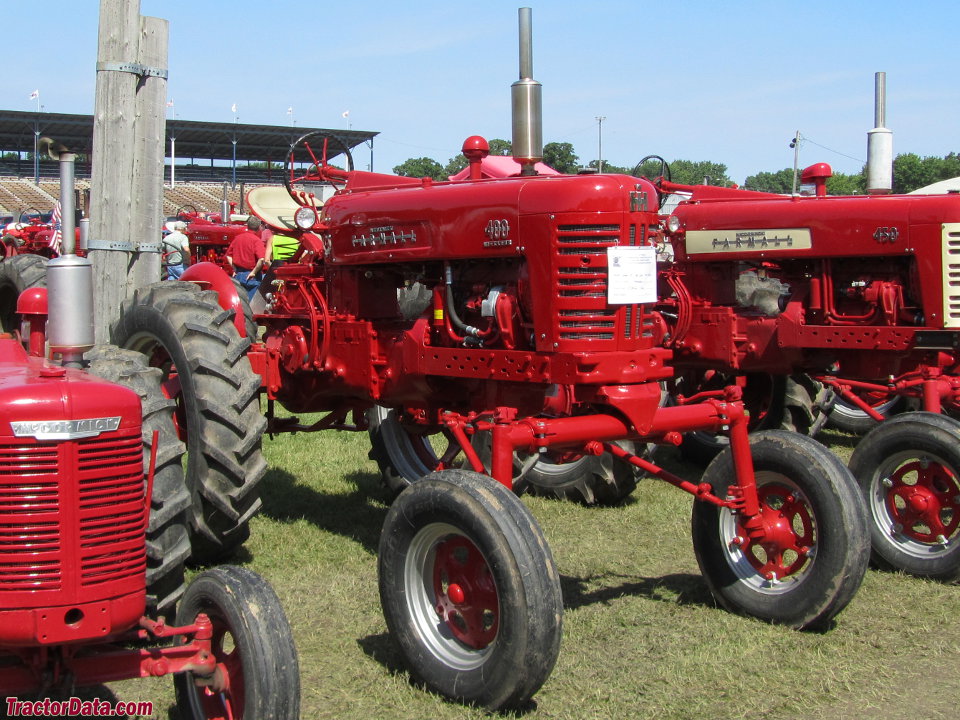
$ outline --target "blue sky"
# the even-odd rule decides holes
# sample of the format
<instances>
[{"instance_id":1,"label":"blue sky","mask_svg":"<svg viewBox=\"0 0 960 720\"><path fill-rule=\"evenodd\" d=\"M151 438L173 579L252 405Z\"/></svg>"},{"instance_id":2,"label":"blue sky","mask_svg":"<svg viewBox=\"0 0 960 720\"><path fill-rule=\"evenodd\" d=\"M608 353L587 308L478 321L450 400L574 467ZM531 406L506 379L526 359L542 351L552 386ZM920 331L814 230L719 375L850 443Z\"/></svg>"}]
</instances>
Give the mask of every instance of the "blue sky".
<instances>
[{"instance_id":1,"label":"blue sky","mask_svg":"<svg viewBox=\"0 0 960 720\"><path fill-rule=\"evenodd\" d=\"M545 141L571 142L583 163L597 157L598 116L602 116L603 155L610 162L630 167L645 155L724 162L737 182L756 172L793 166L789 139L798 129L804 137L800 165L826 160L840 172L858 172L866 155L866 133L873 125L874 72L887 72L887 124L894 132L894 151L940 156L960 149L960 89L956 32L960 22L960 2L822 2L580 1L554 0L528 4L533 8L534 76L543 84ZM385 172L409 157L428 156L445 163L471 134L510 139L510 85L517 77L517 9L522 2L327 2L175 0L140 0L140 14L168 19L170 26L168 95L179 118L231 122L234 102L241 122L343 128L380 131L373 148L373 168ZM99 3L94 0L45 0L42 4L2 0L5 32L0 105L9 110L35 110L29 94L39 88L41 105L48 112L90 113L93 108ZM368 150L357 150L359 165L370 161Z\"/></svg>"}]
</instances>

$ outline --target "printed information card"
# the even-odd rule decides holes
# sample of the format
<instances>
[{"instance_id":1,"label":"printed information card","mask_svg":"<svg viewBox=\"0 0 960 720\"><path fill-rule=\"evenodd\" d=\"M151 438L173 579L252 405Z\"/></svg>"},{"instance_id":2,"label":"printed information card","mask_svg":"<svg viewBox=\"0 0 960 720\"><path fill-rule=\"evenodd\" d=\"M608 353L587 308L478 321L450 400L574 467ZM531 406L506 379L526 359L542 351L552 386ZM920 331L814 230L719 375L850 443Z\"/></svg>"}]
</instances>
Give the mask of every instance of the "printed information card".
<instances>
[{"instance_id":1,"label":"printed information card","mask_svg":"<svg viewBox=\"0 0 960 720\"><path fill-rule=\"evenodd\" d=\"M615 246L607 248L608 272L608 295L607 300L609 304L632 304L653 303L657 301L657 276L656 247L651 246Z\"/></svg>"}]
</instances>

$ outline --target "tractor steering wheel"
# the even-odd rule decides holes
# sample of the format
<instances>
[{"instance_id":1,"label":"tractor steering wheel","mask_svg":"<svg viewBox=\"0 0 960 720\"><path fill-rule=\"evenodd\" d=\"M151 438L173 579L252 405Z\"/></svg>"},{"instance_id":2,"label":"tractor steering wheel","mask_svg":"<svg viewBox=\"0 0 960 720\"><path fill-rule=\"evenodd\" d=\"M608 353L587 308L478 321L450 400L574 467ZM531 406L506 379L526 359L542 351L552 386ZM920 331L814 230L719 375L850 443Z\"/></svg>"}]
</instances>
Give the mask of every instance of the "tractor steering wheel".
<instances>
[{"instance_id":1,"label":"tractor steering wheel","mask_svg":"<svg viewBox=\"0 0 960 720\"><path fill-rule=\"evenodd\" d=\"M40 218L41 214L37 208L31 207L20 210L18 220L18 224L24 224L24 218L26 218L28 223L32 217Z\"/></svg>"},{"instance_id":2,"label":"tractor steering wheel","mask_svg":"<svg viewBox=\"0 0 960 720\"><path fill-rule=\"evenodd\" d=\"M646 177L640 175L643 166L647 161L654 160L659 161L660 165L660 171L658 176L652 181L659 195L659 207L662 208L667 199L667 193L663 192L662 185L663 180L672 181L672 177L669 165L660 155L648 155L641 159L634 168L632 174L636 177ZM649 180L651 178L644 178Z\"/></svg>"},{"instance_id":3,"label":"tractor steering wheel","mask_svg":"<svg viewBox=\"0 0 960 720\"><path fill-rule=\"evenodd\" d=\"M331 178L322 172L322 168L329 166L329 158L342 154L346 159L346 171L353 171L354 165L351 152L345 141L335 135L331 135L324 131L315 131L302 136L291 146L285 162L284 185L288 193L299 204L303 203L293 185L305 183L330 182ZM295 164L310 161L306 171L297 172Z\"/></svg>"},{"instance_id":4,"label":"tractor steering wheel","mask_svg":"<svg viewBox=\"0 0 960 720\"><path fill-rule=\"evenodd\" d=\"M665 179L668 181L672 181L672 175L668 164L660 155L648 155L641 159L634 168L632 175L640 177L645 177L639 175L642 168L645 163L651 160L657 160L660 164L660 172L657 179ZM655 180L655 184L658 184Z\"/></svg>"},{"instance_id":5,"label":"tractor steering wheel","mask_svg":"<svg viewBox=\"0 0 960 720\"><path fill-rule=\"evenodd\" d=\"M188 215L198 215L198 210L194 205L190 204L185 204L180 207L177 212L176 217L180 218L184 218Z\"/></svg>"}]
</instances>

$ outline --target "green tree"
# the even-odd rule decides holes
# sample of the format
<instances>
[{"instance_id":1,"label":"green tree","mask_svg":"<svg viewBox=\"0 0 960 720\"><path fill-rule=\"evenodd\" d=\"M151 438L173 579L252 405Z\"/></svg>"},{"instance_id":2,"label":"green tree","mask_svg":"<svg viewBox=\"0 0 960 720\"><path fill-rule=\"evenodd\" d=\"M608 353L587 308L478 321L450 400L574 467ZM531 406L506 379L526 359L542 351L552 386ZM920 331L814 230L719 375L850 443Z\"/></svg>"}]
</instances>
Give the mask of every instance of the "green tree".
<instances>
[{"instance_id":1,"label":"green tree","mask_svg":"<svg viewBox=\"0 0 960 720\"><path fill-rule=\"evenodd\" d=\"M604 159L602 171L605 174L631 174L632 169L614 165L606 160ZM597 160L591 160L586 167L590 168L597 169L599 164Z\"/></svg>"},{"instance_id":2,"label":"green tree","mask_svg":"<svg viewBox=\"0 0 960 720\"><path fill-rule=\"evenodd\" d=\"M444 168L435 160L425 157L411 158L405 161L401 164L392 168L394 173L401 176L414 177L429 177L435 180L441 180L446 179L444 172Z\"/></svg>"},{"instance_id":3,"label":"green tree","mask_svg":"<svg viewBox=\"0 0 960 720\"><path fill-rule=\"evenodd\" d=\"M960 176L960 156L952 152L944 157L928 156L923 158L913 153L900 154L894 159L893 168L893 193L905 193L945 179Z\"/></svg>"},{"instance_id":4,"label":"green tree","mask_svg":"<svg viewBox=\"0 0 960 720\"><path fill-rule=\"evenodd\" d=\"M709 185L728 186L731 182L727 175L727 169L724 164L707 161L692 161L680 159L668 162L671 179L676 182L687 184L703 184L706 178L709 178ZM646 161L641 165L630 171L638 177L644 177L652 179L660 176L663 171L659 160L651 159Z\"/></svg>"},{"instance_id":5,"label":"green tree","mask_svg":"<svg viewBox=\"0 0 960 720\"><path fill-rule=\"evenodd\" d=\"M572 144L567 142L550 142L545 145L543 149L543 161L545 164L561 173L570 174L575 174L579 167L579 159L575 152Z\"/></svg>"},{"instance_id":6,"label":"green tree","mask_svg":"<svg viewBox=\"0 0 960 720\"><path fill-rule=\"evenodd\" d=\"M495 138L488 141L490 153L490 155L508 156L512 156L512 143L509 141L497 138Z\"/></svg>"},{"instance_id":7,"label":"green tree","mask_svg":"<svg viewBox=\"0 0 960 720\"><path fill-rule=\"evenodd\" d=\"M708 161L692 161L680 159L669 162L670 171L674 182L686 184L701 184L705 183L716 186L725 186L731 184L727 174L727 168L725 164Z\"/></svg>"},{"instance_id":8,"label":"green tree","mask_svg":"<svg viewBox=\"0 0 960 720\"><path fill-rule=\"evenodd\" d=\"M828 194L833 195L846 195L863 194L865 191L866 177L864 171L858 174L852 174L836 173L828 179L826 185Z\"/></svg>"},{"instance_id":9,"label":"green tree","mask_svg":"<svg viewBox=\"0 0 960 720\"><path fill-rule=\"evenodd\" d=\"M744 189L766 192L788 194L792 192L793 188L793 184L794 172L792 168L787 168L776 172L760 172L755 175L747 177L744 184Z\"/></svg>"},{"instance_id":10,"label":"green tree","mask_svg":"<svg viewBox=\"0 0 960 720\"><path fill-rule=\"evenodd\" d=\"M931 179L931 165L919 156L913 153L898 154L893 163L893 192L898 193L905 193L936 181Z\"/></svg>"},{"instance_id":11,"label":"green tree","mask_svg":"<svg viewBox=\"0 0 960 720\"><path fill-rule=\"evenodd\" d=\"M960 176L960 155L954 152L950 152L944 159L943 167L942 171L944 175L943 179L948 179Z\"/></svg>"},{"instance_id":12,"label":"green tree","mask_svg":"<svg viewBox=\"0 0 960 720\"><path fill-rule=\"evenodd\" d=\"M444 176L449 177L463 170L468 164L466 157L461 153L449 159L443 170Z\"/></svg>"}]
</instances>

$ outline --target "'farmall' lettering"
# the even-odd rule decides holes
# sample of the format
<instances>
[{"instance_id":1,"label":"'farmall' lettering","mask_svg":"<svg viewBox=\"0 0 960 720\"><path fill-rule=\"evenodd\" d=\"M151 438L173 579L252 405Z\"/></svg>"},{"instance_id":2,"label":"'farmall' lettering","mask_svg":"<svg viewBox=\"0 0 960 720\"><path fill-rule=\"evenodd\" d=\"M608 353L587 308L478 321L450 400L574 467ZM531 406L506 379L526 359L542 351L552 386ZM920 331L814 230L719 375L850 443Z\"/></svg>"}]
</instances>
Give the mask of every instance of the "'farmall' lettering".
<instances>
[{"instance_id":1,"label":"'farmall' lettering","mask_svg":"<svg viewBox=\"0 0 960 720\"><path fill-rule=\"evenodd\" d=\"M778 229L718 230L691 230L686 232L686 248L688 254L724 253L733 252L763 252L781 250L793 250L810 249L812 245L810 230L806 228Z\"/></svg>"},{"instance_id":2,"label":"'farmall' lettering","mask_svg":"<svg viewBox=\"0 0 960 720\"><path fill-rule=\"evenodd\" d=\"M105 432L111 432L117 430L121 420L120 416L114 417L71 420L29 421L18 421L10 423L15 437L32 437L38 440L69 440L95 437Z\"/></svg>"},{"instance_id":3,"label":"'farmall' lettering","mask_svg":"<svg viewBox=\"0 0 960 720\"><path fill-rule=\"evenodd\" d=\"M354 248L361 247L370 247L394 245L415 244L417 239L416 232L412 230L408 232L397 231L391 226L378 227L370 228L367 234L352 237L352 245Z\"/></svg>"},{"instance_id":4,"label":"'farmall' lettering","mask_svg":"<svg viewBox=\"0 0 960 720\"><path fill-rule=\"evenodd\" d=\"M714 239L712 244L715 249L728 250L732 248L739 249L767 248L793 247L793 238L789 235L768 237L765 231L750 231L748 232L738 232L732 242L729 238L719 239Z\"/></svg>"}]
</instances>

